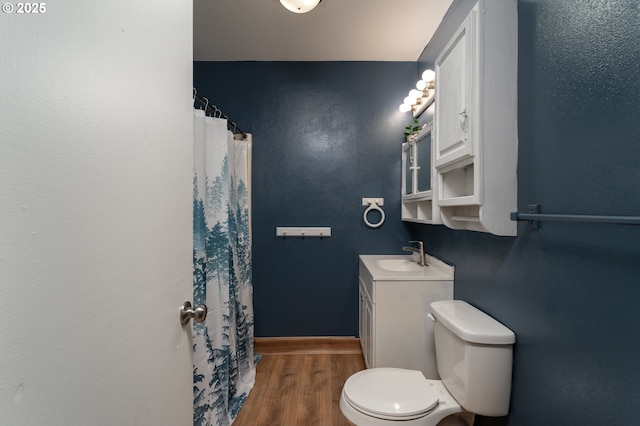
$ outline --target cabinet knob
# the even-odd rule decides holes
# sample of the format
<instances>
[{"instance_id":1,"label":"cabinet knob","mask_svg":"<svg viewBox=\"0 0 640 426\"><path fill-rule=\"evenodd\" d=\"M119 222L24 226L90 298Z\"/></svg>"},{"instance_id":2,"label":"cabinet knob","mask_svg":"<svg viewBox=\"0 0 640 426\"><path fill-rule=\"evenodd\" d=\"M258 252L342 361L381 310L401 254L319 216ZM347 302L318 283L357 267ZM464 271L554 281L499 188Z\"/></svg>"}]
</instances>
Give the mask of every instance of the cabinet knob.
<instances>
[{"instance_id":1,"label":"cabinet knob","mask_svg":"<svg viewBox=\"0 0 640 426\"><path fill-rule=\"evenodd\" d=\"M465 133L467 132L468 125L467 121L468 115L466 108L461 112L459 113L460 125L460 126Z\"/></svg>"}]
</instances>

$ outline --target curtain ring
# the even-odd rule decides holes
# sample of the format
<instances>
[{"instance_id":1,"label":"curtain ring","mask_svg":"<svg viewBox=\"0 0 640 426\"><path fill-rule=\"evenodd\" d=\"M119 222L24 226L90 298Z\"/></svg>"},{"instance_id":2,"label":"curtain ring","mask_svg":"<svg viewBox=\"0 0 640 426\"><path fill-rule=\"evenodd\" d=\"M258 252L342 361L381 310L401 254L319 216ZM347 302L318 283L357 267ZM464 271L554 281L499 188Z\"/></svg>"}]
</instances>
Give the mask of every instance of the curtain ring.
<instances>
[{"instance_id":1,"label":"curtain ring","mask_svg":"<svg viewBox=\"0 0 640 426\"><path fill-rule=\"evenodd\" d=\"M204 97L203 98L206 102L204 109L205 115L206 117L207 113L207 109L209 104L209 102L208 98Z\"/></svg>"}]
</instances>

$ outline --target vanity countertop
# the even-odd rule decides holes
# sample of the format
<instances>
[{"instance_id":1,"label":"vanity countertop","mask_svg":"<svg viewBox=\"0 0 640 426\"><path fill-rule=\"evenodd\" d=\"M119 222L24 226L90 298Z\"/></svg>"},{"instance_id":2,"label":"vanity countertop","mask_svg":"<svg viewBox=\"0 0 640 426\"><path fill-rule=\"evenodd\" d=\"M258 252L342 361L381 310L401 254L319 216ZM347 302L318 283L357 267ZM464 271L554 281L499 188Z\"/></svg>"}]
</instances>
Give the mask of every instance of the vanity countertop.
<instances>
[{"instance_id":1,"label":"vanity countertop","mask_svg":"<svg viewBox=\"0 0 640 426\"><path fill-rule=\"evenodd\" d=\"M364 265L364 267L375 281L414 281L418 280L427 281L440 281L453 280L454 274L454 267L447 264L436 258L425 253L425 259L428 266L420 267L412 255L359 255L361 270Z\"/></svg>"}]
</instances>

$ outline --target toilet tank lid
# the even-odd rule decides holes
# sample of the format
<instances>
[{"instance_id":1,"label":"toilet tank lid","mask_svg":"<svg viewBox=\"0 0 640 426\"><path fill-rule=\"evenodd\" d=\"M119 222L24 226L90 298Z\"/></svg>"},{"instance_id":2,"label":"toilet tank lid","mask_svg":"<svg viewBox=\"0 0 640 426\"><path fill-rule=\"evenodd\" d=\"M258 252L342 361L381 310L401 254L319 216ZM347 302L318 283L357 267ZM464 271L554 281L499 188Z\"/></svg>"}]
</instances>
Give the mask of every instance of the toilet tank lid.
<instances>
[{"instance_id":1,"label":"toilet tank lid","mask_svg":"<svg viewBox=\"0 0 640 426\"><path fill-rule=\"evenodd\" d=\"M498 345L515 343L515 334L508 328L493 318L469 304L460 300L446 300L431 303L430 307L431 311L435 318L459 337L465 341L482 344L494 344Z\"/></svg>"}]
</instances>

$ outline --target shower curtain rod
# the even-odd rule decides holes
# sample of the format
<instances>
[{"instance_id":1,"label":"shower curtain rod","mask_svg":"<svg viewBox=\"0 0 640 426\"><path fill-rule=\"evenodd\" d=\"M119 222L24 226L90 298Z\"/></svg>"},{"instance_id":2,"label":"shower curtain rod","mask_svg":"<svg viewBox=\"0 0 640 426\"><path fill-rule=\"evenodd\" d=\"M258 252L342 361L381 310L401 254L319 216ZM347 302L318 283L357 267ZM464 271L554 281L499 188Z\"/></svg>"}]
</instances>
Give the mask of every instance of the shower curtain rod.
<instances>
[{"instance_id":1,"label":"shower curtain rod","mask_svg":"<svg viewBox=\"0 0 640 426\"><path fill-rule=\"evenodd\" d=\"M244 138L247 135L238 127L236 123L232 121L216 106L210 103L206 97L202 97L197 94L197 90L193 87L193 98L194 102L200 102L204 107L205 114L209 111L213 117L222 118L227 120L227 124L233 129L231 129L234 134L238 131Z\"/></svg>"}]
</instances>

